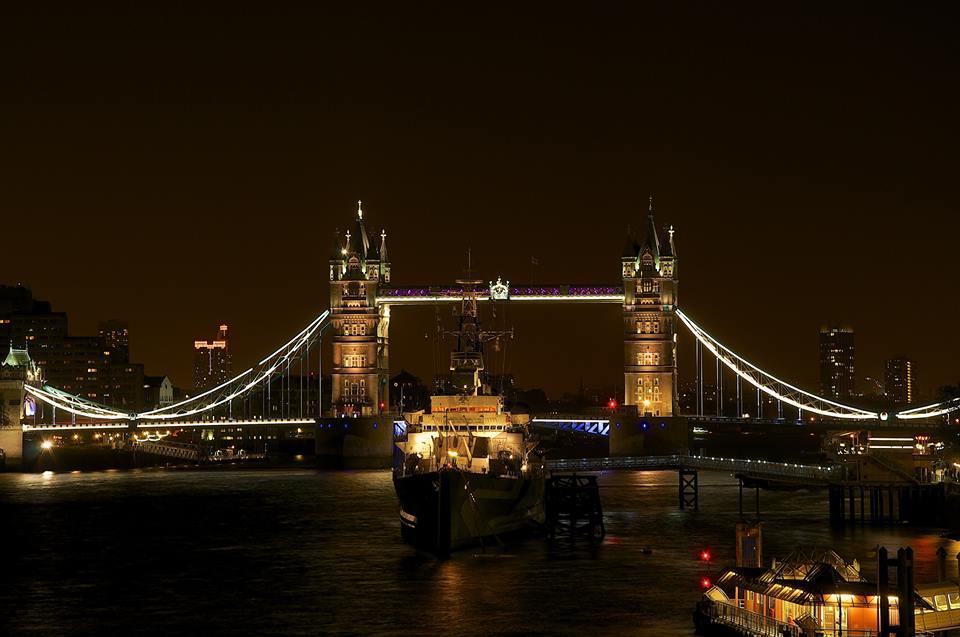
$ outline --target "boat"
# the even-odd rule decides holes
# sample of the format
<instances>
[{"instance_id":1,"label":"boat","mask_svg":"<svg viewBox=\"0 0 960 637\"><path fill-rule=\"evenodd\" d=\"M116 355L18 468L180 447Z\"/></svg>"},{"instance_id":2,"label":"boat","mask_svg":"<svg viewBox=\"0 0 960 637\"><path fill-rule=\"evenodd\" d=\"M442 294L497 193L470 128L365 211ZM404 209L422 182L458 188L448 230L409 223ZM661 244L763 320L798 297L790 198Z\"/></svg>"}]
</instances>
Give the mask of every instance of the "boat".
<instances>
[{"instance_id":1,"label":"boat","mask_svg":"<svg viewBox=\"0 0 960 637\"><path fill-rule=\"evenodd\" d=\"M403 540L419 549L443 557L460 548L479 545L484 547L543 526L545 519L545 476L543 459L536 451L537 442L529 431L529 416L513 415L505 409L504 397L480 382L484 367L483 344L513 336L511 331L481 331L477 308L477 292L481 281L457 280L462 287L457 329L443 333L456 338L456 346L450 355L450 383L447 392L431 396L429 413L422 410L406 414L395 436L393 480L399 503L400 530Z\"/></svg>"}]
</instances>

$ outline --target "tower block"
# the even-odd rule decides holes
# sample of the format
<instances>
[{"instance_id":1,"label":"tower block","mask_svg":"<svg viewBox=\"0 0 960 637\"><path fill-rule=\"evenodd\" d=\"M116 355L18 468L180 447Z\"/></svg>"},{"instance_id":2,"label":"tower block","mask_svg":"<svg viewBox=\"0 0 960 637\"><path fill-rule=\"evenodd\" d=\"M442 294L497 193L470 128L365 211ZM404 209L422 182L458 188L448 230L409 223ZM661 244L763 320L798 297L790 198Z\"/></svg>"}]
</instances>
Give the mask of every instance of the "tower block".
<instances>
[{"instance_id":1,"label":"tower block","mask_svg":"<svg viewBox=\"0 0 960 637\"><path fill-rule=\"evenodd\" d=\"M635 405L639 415L671 417L678 413L677 400L676 328L677 276L673 228L669 229L667 242L661 244L654 220L652 197L643 234L639 241L630 235L622 257L622 272L624 284L624 405Z\"/></svg>"},{"instance_id":2,"label":"tower block","mask_svg":"<svg viewBox=\"0 0 960 637\"><path fill-rule=\"evenodd\" d=\"M379 416L389 405L388 329L389 325L389 306L378 307L376 300L379 288L390 283L390 265L386 248L386 232L381 232L379 249L372 245L364 224L362 208L359 201L354 226L343 235L337 233L330 259L330 305L332 325L333 359L331 405L331 416Z\"/></svg>"}]
</instances>

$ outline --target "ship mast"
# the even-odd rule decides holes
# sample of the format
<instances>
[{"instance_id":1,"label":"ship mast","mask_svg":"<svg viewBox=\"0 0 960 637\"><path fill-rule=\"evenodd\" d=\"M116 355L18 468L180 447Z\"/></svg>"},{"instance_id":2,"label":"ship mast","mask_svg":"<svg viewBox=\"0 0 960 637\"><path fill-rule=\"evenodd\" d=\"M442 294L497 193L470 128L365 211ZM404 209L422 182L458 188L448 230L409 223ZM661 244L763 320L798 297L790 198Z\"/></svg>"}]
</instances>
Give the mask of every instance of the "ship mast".
<instances>
[{"instance_id":1,"label":"ship mast","mask_svg":"<svg viewBox=\"0 0 960 637\"><path fill-rule=\"evenodd\" d=\"M458 328L454 330L444 331L444 335L456 336L456 348L451 354L451 383L456 394L477 396L480 385L480 374L484 369L483 344L489 341L513 335L513 330L495 331L487 331L480 328L477 303L478 291L483 284L480 280L467 278L455 280L461 286L462 296L459 308L453 311L458 318Z\"/></svg>"}]
</instances>

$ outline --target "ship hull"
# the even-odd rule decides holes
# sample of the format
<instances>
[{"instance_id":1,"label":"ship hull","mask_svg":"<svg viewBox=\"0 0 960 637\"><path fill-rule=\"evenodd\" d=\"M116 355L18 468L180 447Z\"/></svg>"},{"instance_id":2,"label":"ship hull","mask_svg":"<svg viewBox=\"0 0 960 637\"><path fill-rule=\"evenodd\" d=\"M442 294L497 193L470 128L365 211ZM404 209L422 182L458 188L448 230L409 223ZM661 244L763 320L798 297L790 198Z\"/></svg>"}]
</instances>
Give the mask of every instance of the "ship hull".
<instances>
[{"instance_id":1,"label":"ship hull","mask_svg":"<svg viewBox=\"0 0 960 637\"><path fill-rule=\"evenodd\" d=\"M506 537L534 530L544 523L544 480L542 476L510 478L452 470L445 470L395 478L394 483L400 504L401 533L404 541L420 549L442 556L460 548L497 543Z\"/></svg>"}]
</instances>

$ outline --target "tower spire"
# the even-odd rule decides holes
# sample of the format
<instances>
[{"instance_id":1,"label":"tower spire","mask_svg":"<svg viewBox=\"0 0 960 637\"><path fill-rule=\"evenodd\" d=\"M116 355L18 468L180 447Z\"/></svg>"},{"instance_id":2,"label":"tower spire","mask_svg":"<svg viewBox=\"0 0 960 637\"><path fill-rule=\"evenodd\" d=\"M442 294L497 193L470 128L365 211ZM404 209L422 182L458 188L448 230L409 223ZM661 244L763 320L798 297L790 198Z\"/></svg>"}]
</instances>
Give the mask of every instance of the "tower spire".
<instances>
[{"instance_id":1,"label":"tower spire","mask_svg":"<svg viewBox=\"0 0 960 637\"><path fill-rule=\"evenodd\" d=\"M358 210L357 208L358 219L362 220L363 216L362 205L362 201L358 199Z\"/></svg>"},{"instance_id":2,"label":"tower spire","mask_svg":"<svg viewBox=\"0 0 960 637\"><path fill-rule=\"evenodd\" d=\"M653 201L654 197L651 193L648 198L649 202L648 207L648 212L651 213L653 212Z\"/></svg>"},{"instance_id":3,"label":"tower spire","mask_svg":"<svg viewBox=\"0 0 960 637\"><path fill-rule=\"evenodd\" d=\"M387 234L384 228L381 232L381 242L380 246L379 257L381 262L386 262L389 260L387 255L386 238Z\"/></svg>"}]
</instances>

